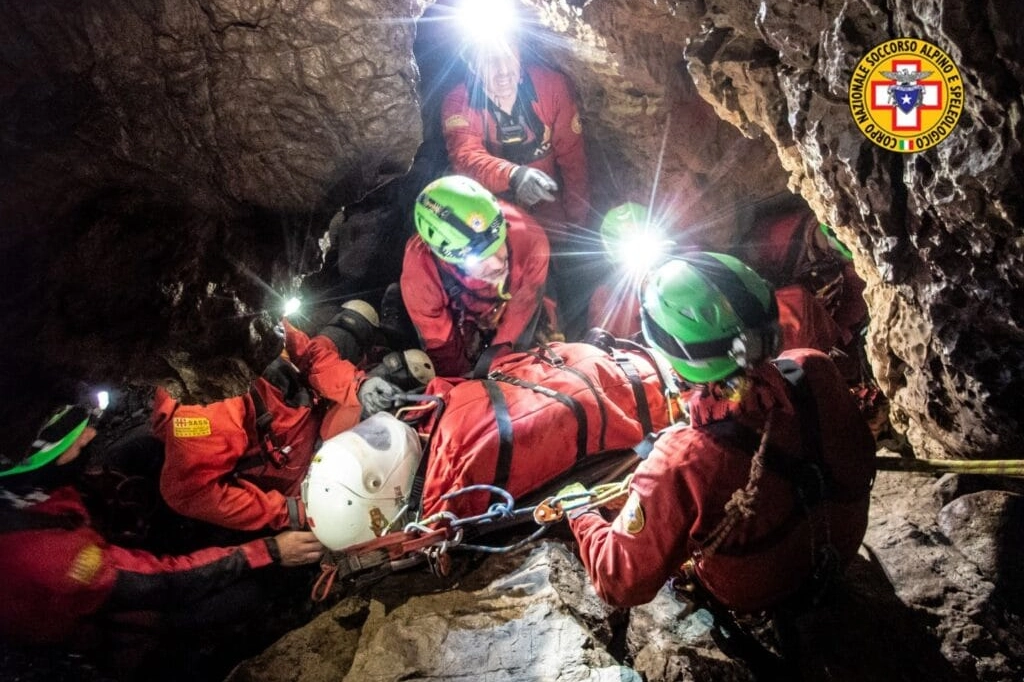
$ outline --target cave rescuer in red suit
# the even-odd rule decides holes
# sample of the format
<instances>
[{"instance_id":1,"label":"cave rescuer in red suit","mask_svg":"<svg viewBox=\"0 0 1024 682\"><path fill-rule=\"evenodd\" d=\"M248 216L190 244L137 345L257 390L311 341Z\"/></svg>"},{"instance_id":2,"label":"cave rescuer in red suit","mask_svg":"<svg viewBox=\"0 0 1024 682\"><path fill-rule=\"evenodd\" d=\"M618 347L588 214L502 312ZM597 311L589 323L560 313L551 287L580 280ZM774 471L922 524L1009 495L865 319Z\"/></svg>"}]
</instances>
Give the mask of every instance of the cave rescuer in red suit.
<instances>
[{"instance_id":1,"label":"cave rescuer in red suit","mask_svg":"<svg viewBox=\"0 0 1024 682\"><path fill-rule=\"evenodd\" d=\"M509 199L531 213L545 230L552 250L551 285L565 323L581 334L587 303L595 278L593 258L581 252L578 237L589 223L590 193L584 140L573 88L564 75L542 64L523 62L515 36L503 37L488 28L463 48L462 55L467 65L467 79L447 92L441 107L442 128L452 172L473 178L501 199Z\"/></svg>"},{"instance_id":2,"label":"cave rescuer in red suit","mask_svg":"<svg viewBox=\"0 0 1024 682\"><path fill-rule=\"evenodd\" d=\"M460 176L447 176L430 183L417 197L414 212L417 233L407 242L400 281L401 299L438 376L457 377L470 373L486 348L493 346L508 349L532 346L538 334L551 339L555 325L554 303L544 297L549 255L548 241L539 225L518 207L498 200L475 180Z\"/></svg>"},{"instance_id":3,"label":"cave rescuer in red suit","mask_svg":"<svg viewBox=\"0 0 1024 682\"><path fill-rule=\"evenodd\" d=\"M844 377L851 383L857 383L859 366L852 369L848 366L860 357L855 345L860 341L859 330L866 324L867 310L862 297L863 283L853 269L848 250L838 240L827 241L830 230L817 222L812 213L803 208L762 222L740 249L751 256L745 262L775 286L774 294L779 311L781 350L811 348L835 355ZM680 248L670 240L664 227L649 219L647 208L630 201L608 211L600 227L602 243L613 267L590 301L589 322L592 327L600 327L619 338L629 338L640 332L640 305L634 293L637 284L649 267L671 257ZM826 271L830 273L818 287L809 282L812 275L821 277Z\"/></svg>"},{"instance_id":4,"label":"cave rescuer in red suit","mask_svg":"<svg viewBox=\"0 0 1024 682\"><path fill-rule=\"evenodd\" d=\"M156 390L152 422L153 433L164 442L165 456L160 478L160 493L170 508L179 514L224 528L245 531L306 527L305 511L300 498L300 484L319 441L353 426L359 419L391 406L400 389L382 376L369 376L356 367L372 343L377 316L373 308L362 301L347 302L337 316L312 338L283 320L286 356L277 359L254 381L248 393L206 405L179 404L163 387Z\"/></svg>"},{"instance_id":5,"label":"cave rescuer in red suit","mask_svg":"<svg viewBox=\"0 0 1024 682\"><path fill-rule=\"evenodd\" d=\"M472 177L494 194L512 199L532 212L544 227L581 226L587 223L589 207L588 173L581 126L573 91L565 76L539 64L522 65L518 46L502 40L484 46L467 48L465 55L469 72L467 81L456 85L446 96L442 105L442 125L452 169L455 173ZM558 235L548 234L554 242Z\"/></svg>"},{"instance_id":6,"label":"cave rescuer in red suit","mask_svg":"<svg viewBox=\"0 0 1024 682\"><path fill-rule=\"evenodd\" d=\"M813 347L830 353L848 383L853 384L863 381L862 334L868 322L868 309L863 297L865 284L854 269L851 252L836 236L831 228L819 222L810 210L801 207L762 217L748 233L734 253L775 287L786 347Z\"/></svg>"},{"instance_id":7,"label":"cave rescuer in red suit","mask_svg":"<svg viewBox=\"0 0 1024 682\"><path fill-rule=\"evenodd\" d=\"M197 612L236 618L238 605L231 587L258 576L252 572L272 566L295 566L316 562L325 550L310 531L286 531L232 547L213 547L178 556L157 556L138 549L127 549L110 543L96 529L75 483L86 459L81 452L97 433L92 421L98 413L73 404L60 408L44 425L25 457L0 459L0 613L0 637L6 642L25 644L64 644L73 648L102 643L126 628L125 622L197 628ZM114 650L120 658L134 652Z\"/></svg>"},{"instance_id":8,"label":"cave rescuer in red suit","mask_svg":"<svg viewBox=\"0 0 1024 682\"><path fill-rule=\"evenodd\" d=\"M650 275L641 293L642 335L694 389L688 400L690 425L665 429L654 437L648 457L635 470L622 511L611 522L594 510L569 518L584 565L599 595L612 606L632 606L649 602L670 578L700 586L718 604L737 613L752 613L820 592L855 555L865 532L875 453L872 435L830 357L808 348L788 351L773 361L778 344L777 312L770 285L734 257L697 251L666 262Z\"/></svg>"}]
</instances>

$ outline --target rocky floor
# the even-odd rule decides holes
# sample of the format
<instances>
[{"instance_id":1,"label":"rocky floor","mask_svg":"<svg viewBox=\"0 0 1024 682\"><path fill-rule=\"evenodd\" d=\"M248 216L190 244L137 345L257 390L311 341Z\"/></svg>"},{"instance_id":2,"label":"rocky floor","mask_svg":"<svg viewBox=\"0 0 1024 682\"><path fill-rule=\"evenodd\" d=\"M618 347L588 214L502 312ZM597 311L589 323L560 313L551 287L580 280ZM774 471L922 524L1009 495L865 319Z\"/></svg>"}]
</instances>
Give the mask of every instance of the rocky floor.
<instances>
[{"instance_id":1,"label":"rocky floor","mask_svg":"<svg viewBox=\"0 0 1024 682\"><path fill-rule=\"evenodd\" d=\"M281 682L430 680L500 682L516 680L644 680L648 682L787 679L850 681L1010 682L1024 679L1024 633L1021 566L1024 497L998 480L880 472L874 491L870 524L863 549L828 607L794 621L800 653L796 666L779 671L772 659L753 658L742 640L723 638L709 613L663 591L651 604L628 611L608 609L588 586L572 544L564 531L507 554L455 554L452 574L436 579L422 565L364 585L339 585L322 604L312 604L308 593L315 575L297 576L291 603L268 609L273 615L245 645L244 627L233 641L212 639L177 652L137 671L137 679L221 680L240 657L253 655L277 631L286 635L233 669L230 682ZM64 652L20 650L0 647L0 678L13 681L72 680L104 682L112 677L87 659ZM749 633L770 653L778 641L768 623L747 623Z\"/></svg>"}]
</instances>

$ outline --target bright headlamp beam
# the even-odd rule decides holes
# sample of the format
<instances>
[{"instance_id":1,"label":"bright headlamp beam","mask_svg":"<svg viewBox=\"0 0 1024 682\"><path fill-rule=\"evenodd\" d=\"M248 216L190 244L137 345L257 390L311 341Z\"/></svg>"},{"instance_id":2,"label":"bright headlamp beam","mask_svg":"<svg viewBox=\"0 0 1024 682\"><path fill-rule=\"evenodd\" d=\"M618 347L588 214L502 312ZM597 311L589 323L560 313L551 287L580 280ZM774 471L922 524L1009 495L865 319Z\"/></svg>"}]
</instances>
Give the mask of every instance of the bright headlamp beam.
<instances>
[{"instance_id":1,"label":"bright headlamp beam","mask_svg":"<svg viewBox=\"0 0 1024 682\"><path fill-rule=\"evenodd\" d=\"M628 271L633 273L645 271L663 259L667 253L669 242L659 235L648 232L642 232L622 238L618 244L617 253L613 255Z\"/></svg>"},{"instance_id":2,"label":"bright headlamp beam","mask_svg":"<svg viewBox=\"0 0 1024 682\"><path fill-rule=\"evenodd\" d=\"M96 391L95 397L97 406L97 409L101 411L106 410L110 403L110 395L108 391L104 390Z\"/></svg>"},{"instance_id":3,"label":"bright headlamp beam","mask_svg":"<svg viewBox=\"0 0 1024 682\"><path fill-rule=\"evenodd\" d=\"M301 303L300 299L296 297L290 297L285 303L283 309L283 315L286 317L292 315L299 310Z\"/></svg>"},{"instance_id":4,"label":"bright headlamp beam","mask_svg":"<svg viewBox=\"0 0 1024 682\"><path fill-rule=\"evenodd\" d=\"M518 27L518 16L512 0L463 0L457 11L457 19L463 40L482 47L507 44L507 39Z\"/></svg>"}]
</instances>

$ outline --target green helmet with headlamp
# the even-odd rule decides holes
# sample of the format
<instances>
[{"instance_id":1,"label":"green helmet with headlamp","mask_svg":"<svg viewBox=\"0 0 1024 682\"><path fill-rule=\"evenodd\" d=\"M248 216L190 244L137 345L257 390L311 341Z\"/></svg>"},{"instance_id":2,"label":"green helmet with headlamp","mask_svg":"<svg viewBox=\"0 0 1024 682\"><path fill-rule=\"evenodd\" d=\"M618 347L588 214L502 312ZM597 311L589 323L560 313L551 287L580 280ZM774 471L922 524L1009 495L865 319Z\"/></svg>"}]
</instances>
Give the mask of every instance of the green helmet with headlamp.
<instances>
[{"instance_id":1,"label":"green helmet with headlamp","mask_svg":"<svg viewBox=\"0 0 1024 682\"><path fill-rule=\"evenodd\" d=\"M755 272L734 257L719 253L695 252L666 262L649 276L641 293L641 325L646 341L662 354L684 379L693 383L708 383L728 378L742 369L754 366L774 357L780 342L777 305L772 288Z\"/></svg>"},{"instance_id":2,"label":"green helmet with headlamp","mask_svg":"<svg viewBox=\"0 0 1024 682\"><path fill-rule=\"evenodd\" d=\"M622 260L621 251L631 238L644 230L648 223L648 214L645 207L635 202L627 202L608 211L603 219L599 229L602 242L607 253L612 260Z\"/></svg>"},{"instance_id":3,"label":"green helmet with headlamp","mask_svg":"<svg viewBox=\"0 0 1024 682\"><path fill-rule=\"evenodd\" d=\"M31 472L50 464L71 448L89 425L93 415L86 408L75 405L65 405L54 413L46 422L31 445L27 456L19 460L10 460L0 457L0 478Z\"/></svg>"},{"instance_id":4,"label":"green helmet with headlamp","mask_svg":"<svg viewBox=\"0 0 1024 682\"><path fill-rule=\"evenodd\" d=\"M437 256L444 261L461 266L474 259L483 260L496 253L507 239L507 222L495 197L476 181L464 176L446 176L432 182L423 189L417 198L414 213L414 218L418 234Z\"/></svg>"}]
</instances>

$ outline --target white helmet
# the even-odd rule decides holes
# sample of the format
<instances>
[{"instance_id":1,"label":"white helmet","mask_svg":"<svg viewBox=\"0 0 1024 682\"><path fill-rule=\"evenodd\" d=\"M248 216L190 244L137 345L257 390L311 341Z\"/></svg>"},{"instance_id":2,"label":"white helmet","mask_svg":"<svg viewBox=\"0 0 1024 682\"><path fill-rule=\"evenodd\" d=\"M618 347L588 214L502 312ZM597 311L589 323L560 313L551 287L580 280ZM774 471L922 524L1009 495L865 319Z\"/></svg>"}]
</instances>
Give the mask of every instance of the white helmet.
<instances>
[{"instance_id":1,"label":"white helmet","mask_svg":"<svg viewBox=\"0 0 1024 682\"><path fill-rule=\"evenodd\" d=\"M408 349L403 352L404 363L413 379L422 386L426 386L436 375L432 362L428 355L423 351L419 349Z\"/></svg>"},{"instance_id":2,"label":"white helmet","mask_svg":"<svg viewBox=\"0 0 1024 682\"><path fill-rule=\"evenodd\" d=\"M352 299L345 302L341 305L341 309L350 310L360 315L374 328L380 328L380 323L379 316L376 310L368 302L358 299Z\"/></svg>"},{"instance_id":3,"label":"white helmet","mask_svg":"<svg viewBox=\"0 0 1024 682\"><path fill-rule=\"evenodd\" d=\"M387 412L379 412L345 431L327 440L313 458L302 487L302 496L311 529L319 541L333 551L370 540L382 533L385 525L394 519L407 500L422 453L420 441L414 429Z\"/></svg>"}]
</instances>

